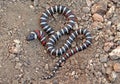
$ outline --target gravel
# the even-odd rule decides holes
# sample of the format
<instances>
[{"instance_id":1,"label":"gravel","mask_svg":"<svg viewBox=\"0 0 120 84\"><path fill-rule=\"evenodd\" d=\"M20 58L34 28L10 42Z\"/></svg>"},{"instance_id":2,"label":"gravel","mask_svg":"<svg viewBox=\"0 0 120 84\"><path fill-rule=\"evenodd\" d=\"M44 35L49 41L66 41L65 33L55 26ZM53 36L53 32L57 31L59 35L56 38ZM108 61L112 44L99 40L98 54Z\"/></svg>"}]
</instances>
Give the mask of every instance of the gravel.
<instances>
[{"instance_id":1,"label":"gravel","mask_svg":"<svg viewBox=\"0 0 120 84\"><path fill-rule=\"evenodd\" d=\"M0 2L0 57L0 84L39 84L37 83L44 84L80 84L78 83L85 84L120 84L120 60L119 62L120 56L120 16L119 18L120 10L120 4L119 0L65 0L58 0L56 3L56 0L4 0ZM80 28L85 28L90 31L93 38L91 46L83 51L77 53L67 60L60 69L56 73L55 77L49 80L42 80L39 78L49 72L53 67L58 58L53 57L46 51L46 47L43 47L38 40L27 42L25 39L28 34L32 31L36 29L42 30L39 24L39 19L41 14L48 8L56 4L60 4L66 6L73 11L77 18L76 20L76 24L71 32ZM55 15L56 21L51 20L50 25L57 31L67 23L65 18L64 20L62 16ZM80 35L72 44L71 48L74 48L76 46L80 46L83 41L82 41L81 37L85 37ZM56 42L55 47L58 47L59 43L61 46L65 40L68 38L69 34L66 34L64 39L64 36L59 39L59 42ZM59 22L64 24L60 25ZM48 18L51 19L52 17Z\"/></svg>"}]
</instances>

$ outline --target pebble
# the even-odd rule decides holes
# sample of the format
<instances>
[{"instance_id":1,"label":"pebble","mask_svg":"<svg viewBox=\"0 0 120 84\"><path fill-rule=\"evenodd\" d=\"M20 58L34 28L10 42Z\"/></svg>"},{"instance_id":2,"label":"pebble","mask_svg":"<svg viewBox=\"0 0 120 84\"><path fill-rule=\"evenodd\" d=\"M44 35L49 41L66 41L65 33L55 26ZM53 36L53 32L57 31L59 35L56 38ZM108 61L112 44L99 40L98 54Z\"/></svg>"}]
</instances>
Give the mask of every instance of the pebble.
<instances>
[{"instance_id":1,"label":"pebble","mask_svg":"<svg viewBox=\"0 0 120 84\"><path fill-rule=\"evenodd\" d=\"M18 16L19 19L21 19L21 16Z\"/></svg>"},{"instance_id":2,"label":"pebble","mask_svg":"<svg viewBox=\"0 0 120 84\"><path fill-rule=\"evenodd\" d=\"M95 22L97 21L93 22L91 26L96 29L98 30L103 29L103 23L99 22Z\"/></svg>"},{"instance_id":3,"label":"pebble","mask_svg":"<svg viewBox=\"0 0 120 84\"><path fill-rule=\"evenodd\" d=\"M112 42L106 42L104 45L104 51L109 52L110 50L114 45L114 43Z\"/></svg>"},{"instance_id":4,"label":"pebble","mask_svg":"<svg viewBox=\"0 0 120 84\"><path fill-rule=\"evenodd\" d=\"M92 1L90 0L86 0L87 6L91 7L92 3Z\"/></svg>"},{"instance_id":5,"label":"pebble","mask_svg":"<svg viewBox=\"0 0 120 84\"><path fill-rule=\"evenodd\" d=\"M109 28L107 29L111 28L111 26L112 22L110 21L109 20L106 24L106 28Z\"/></svg>"},{"instance_id":6,"label":"pebble","mask_svg":"<svg viewBox=\"0 0 120 84\"><path fill-rule=\"evenodd\" d=\"M108 75L112 73L112 68L111 67L107 67L106 70L106 74L108 74Z\"/></svg>"},{"instance_id":7,"label":"pebble","mask_svg":"<svg viewBox=\"0 0 120 84\"><path fill-rule=\"evenodd\" d=\"M44 50L44 53L47 53L47 50Z\"/></svg>"},{"instance_id":8,"label":"pebble","mask_svg":"<svg viewBox=\"0 0 120 84\"><path fill-rule=\"evenodd\" d=\"M59 84L58 80L53 80L52 84Z\"/></svg>"},{"instance_id":9,"label":"pebble","mask_svg":"<svg viewBox=\"0 0 120 84\"><path fill-rule=\"evenodd\" d=\"M18 62L17 64L16 62L15 69L21 69L22 63Z\"/></svg>"},{"instance_id":10,"label":"pebble","mask_svg":"<svg viewBox=\"0 0 120 84\"><path fill-rule=\"evenodd\" d=\"M34 0L34 6L37 7L38 5L38 0Z\"/></svg>"},{"instance_id":11,"label":"pebble","mask_svg":"<svg viewBox=\"0 0 120 84\"><path fill-rule=\"evenodd\" d=\"M106 18L111 18L113 15L115 10L115 6L113 6L107 11L106 16Z\"/></svg>"},{"instance_id":12,"label":"pebble","mask_svg":"<svg viewBox=\"0 0 120 84\"><path fill-rule=\"evenodd\" d=\"M45 66L46 71L47 70L49 69L49 65L47 63Z\"/></svg>"},{"instance_id":13,"label":"pebble","mask_svg":"<svg viewBox=\"0 0 120 84\"><path fill-rule=\"evenodd\" d=\"M100 62L107 62L108 60L108 55L100 55Z\"/></svg>"},{"instance_id":14,"label":"pebble","mask_svg":"<svg viewBox=\"0 0 120 84\"><path fill-rule=\"evenodd\" d=\"M118 24L117 25L117 30L120 31L120 23Z\"/></svg>"},{"instance_id":15,"label":"pebble","mask_svg":"<svg viewBox=\"0 0 120 84\"><path fill-rule=\"evenodd\" d=\"M95 14L94 13L92 17L94 21L96 21L103 22L103 18L100 14L96 13Z\"/></svg>"},{"instance_id":16,"label":"pebble","mask_svg":"<svg viewBox=\"0 0 120 84\"><path fill-rule=\"evenodd\" d=\"M14 46L10 48L9 51L10 53L14 54L18 54L20 51L20 47L19 46L15 47Z\"/></svg>"},{"instance_id":17,"label":"pebble","mask_svg":"<svg viewBox=\"0 0 120 84\"><path fill-rule=\"evenodd\" d=\"M13 40L15 42L13 43L20 44L20 40L17 39Z\"/></svg>"},{"instance_id":18,"label":"pebble","mask_svg":"<svg viewBox=\"0 0 120 84\"><path fill-rule=\"evenodd\" d=\"M100 55L101 54L96 54L95 56L97 59Z\"/></svg>"},{"instance_id":19,"label":"pebble","mask_svg":"<svg viewBox=\"0 0 120 84\"><path fill-rule=\"evenodd\" d=\"M120 63L115 63L113 66L115 72L120 72Z\"/></svg>"},{"instance_id":20,"label":"pebble","mask_svg":"<svg viewBox=\"0 0 120 84\"><path fill-rule=\"evenodd\" d=\"M117 37L120 37L120 32L117 32Z\"/></svg>"},{"instance_id":21,"label":"pebble","mask_svg":"<svg viewBox=\"0 0 120 84\"><path fill-rule=\"evenodd\" d=\"M117 77L117 76L116 72L112 71L112 72L109 76L109 80L112 82L114 82Z\"/></svg>"},{"instance_id":22,"label":"pebble","mask_svg":"<svg viewBox=\"0 0 120 84\"><path fill-rule=\"evenodd\" d=\"M92 6L91 11L93 14L96 13L103 15L106 13L107 9L107 2L104 0L100 0L100 1Z\"/></svg>"},{"instance_id":23,"label":"pebble","mask_svg":"<svg viewBox=\"0 0 120 84\"><path fill-rule=\"evenodd\" d=\"M34 9L34 6L32 5L28 6L32 9Z\"/></svg>"},{"instance_id":24,"label":"pebble","mask_svg":"<svg viewBox=\"0 0 120 84\"><path fill-rule=\"evenodd\" d=\"M112 50L113 51L109 53L109 55L112 60L119 59L120 57L120 46L118 46L118 47Z\"/></svg>"},{"instance_id":25,"label":"pebble","mask_svg":"<svg viewBox=\"0 0 120 84\"><path fill-rule=\"evenodd\" d=\"M90 12L90 8L88 7L83 7L82 10L84 13L89 13Z\"/></svg>"},{"instance_id":26,"label":"pebble","mask_svg":"<svg viewBox=\"0 0 120 84\"><path fill-rule=\"evenodd\" d=\"M71 74L72 76L75 75L76 72L74 71L73 70Z\"/></svg>"},{"instance_id":27,"label":"pebble","mask_svg":"<svg viewBox=\"0 0 120 84\"><path fill-rule=\"evenodd\" d=\"M77 75L78 74L74 75L74 79L76 80L80 77Z\"/></svg>"}]
</instances>

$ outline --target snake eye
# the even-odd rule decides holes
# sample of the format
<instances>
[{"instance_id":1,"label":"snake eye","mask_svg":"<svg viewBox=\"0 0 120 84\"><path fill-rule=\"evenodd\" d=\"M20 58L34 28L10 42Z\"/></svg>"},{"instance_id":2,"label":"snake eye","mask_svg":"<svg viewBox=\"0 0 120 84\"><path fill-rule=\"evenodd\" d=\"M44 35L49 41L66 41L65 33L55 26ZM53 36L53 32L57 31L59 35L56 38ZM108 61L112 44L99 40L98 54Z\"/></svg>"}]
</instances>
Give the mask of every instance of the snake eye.
<instances>
[{"instance_id":1,"label":"snake eye","mask_svg":"<svg viewBox=\"0 0 120 84\"><path fill-rule=\"evenodd\" d=\"M27 41L30 41L35 39L35 34L34 33L30 33L26 38Z\"/></svg>"}]
</instances>

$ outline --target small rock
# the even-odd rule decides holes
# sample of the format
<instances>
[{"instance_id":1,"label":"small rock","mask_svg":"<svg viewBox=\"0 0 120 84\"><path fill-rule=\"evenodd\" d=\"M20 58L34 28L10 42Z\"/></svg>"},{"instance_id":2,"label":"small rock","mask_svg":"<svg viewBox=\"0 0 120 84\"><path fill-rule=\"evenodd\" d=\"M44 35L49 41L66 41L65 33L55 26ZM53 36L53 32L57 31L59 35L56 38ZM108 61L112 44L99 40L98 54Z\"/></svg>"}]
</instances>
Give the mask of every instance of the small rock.
<instances>
[{"instance_id":1,"label":"small rock","mask_svg":"<svg viewBox=\"0 0 120 84\"><path fill-rule=\"evenodd\" d=\"M114 38L114 42L116 42L120 41L120 37L116 35L115 40Z\"/></svg>"},{"instance_id":2,"label":"small rock","mask_svg":"<svg viewBox=\"0 0 120 84\"><path fill-rule=\"evenodd\" d=\"M21 49L20 41L16 39L15 39L13 44L10 48L9 46L9 52L13 54L17 54L20 53Z\"/></svg>"},{"instance_id":3,"label":"small rock","mask_svg":"<svg viewBox=\"0 0 120 84\"><path fill-rule=\"evenodd\" d=\"M76 72L74 71L73 70L71 74L72 76L75 75Z\"/></svg>"},{"instance_id":4,"label":"small rock","mask_svg":"<svg viewBox=\"0 0 120 84\"><path fill-rule=\"evenodd\" d=\"M47 63L45 66L46 71L47 70L49 69L49 65Z\"/></svg>"},{"instance_id":5,"label":"small rock","mask_svg":"<svg viewBox=\"0 0 120 84\"><path fill-rule=\"evenodd\" d=\"M19 57L15 57L15 61L17 62L20 61Z\"/></svg>"},{"instance_id":6,"label":"small rock","mask_svg":"<svg viewBox=\"0 0 120 84\"><path fill-rule=\"evenodd\" d=\"M19 44L20 44L20 40L16 39L15 38L14 43Z\"/></svg>"},{"instance_id":7,"label":"small rock","mask_svg":"<svg viewBox=\"0 0 120 84\"><path fill-rule=\"evenodd\" d=\"M114 82L117 76L117 75L113 70L112 72L109 76L109 80L112 82Z\"/></svg>"},{"instance_id":8,"label":"small rock","mask_svg":"<svg viewBox=\"0 0 120 84\"><path fill-rule=\"evenodd\" d=\"M108 75L112 73L112 68L111 67L107 67L106 70L106 74L108 74Z\"/></svg>"},{"instance_id":9,"label":"small rock","mask_svg":"<svg viewBox=\"0 0 120 84\"><path fill-rule=\"evenodd\" d=\"M21 69L22 63L18 62L17 64L16 62L15 69Z\"/></svg>"},{"instance_id":10,"label":"small rock","mask_svg":"<svg viewBox=\"0 0 120 84\"><path fill-rule=\"evenodd\" d=\"M34 6L37 7L38 5L38 0L34 0Z\"/></svg>"},{"instance_id":11,"label":"small rock","mask_svg":"<svg viewBox=\"0 0 120 84\"><path fill-rule=\"evenodd\" d=\"M108 11L106 14L106 18L111 18L113 15L115 10L115 6L112 6Z\"/></svg>"},{"instance_id":12,"label":"small rock","mask_svg":"<svg viewBox=\"0 0 120 84\"><path fill-rule=\"evenodd\" d=\"M18 16L19 19L21 19L21 16Z\"/></svg>"},{"instance_id":13,"label":"small rock","mask_svg":"<svg viewBox=\"0 0 120 84\"><path fill-rule=\"evenodd\" d=\"M117 37L120 37L120 32L117 32Z\"/></svg>"},{"instance_id":14,"label":"small rock","mask_svg":"<svg viewBox=\"0 0 120 84\"><path fill-rule=\"evenodd\" d=\"M118 24L117 25L117 30L120 31L120 23Z\"/></svg>"},{"instance_id":15,"label":"small rock","mask_svg":"<svg viewBox=\"0 0 120 84\"><path fill-rule=\"evenodd\" d=\"M53 83L51 84L59 84L58 80L53 80Z\"/></svg>"},{"instance_id":16,"label":"small rock","mask_svg":"<svg viewBox=\"0 0 120 84\"><path fill-rule=\"evenodd\" d=\"M44 53L47 53L46 49L45 51L44 49Z\"/></svg>"},{"instance_id":17,"label":"small rock","mask_svg":"<svg viewBox=\"0 0 120 84\"><path fill-rule=\"evenodd\" d=\"M74 79L76 80L80 77L78 75L74 75Z\"/></svg>"},{"instance_id":18,"label":"small rock","mask_svg":"<svg viewBox=\"0 0 120 84\"><path fill-rule=\"evenodd\" d=\"M103 23L99 22L95 22L97 21L93 22L91 26L93 26L91 27L98 30L103 29Z\"/></svg>"},{"instance_id":19,"label":"small rock","mask_svg":"<svg viewBox=\"0 0 120 84\"><path fill-rule=\"evenodd\" d=\"M115 72L120 72L120 63L115 63L113 66Z\"/></svg>"},{"instance_id":20,"label":"small rock","mask_svg":"<svg viewBox=\"0 0 120 84\"><path fill-rule=\"evenodd\" d=\"M106 24L106 28L108 28L108 30L111 26L112 22L110 21L109 20Z\"/></svg>"},{"instance_id":21,"label":"small rock","mask_svg":"<svg viewBox=\"0 0 120 84\"><path fill-rule=\"evenodd\" d=\"M101 0L100 1L92 6L91 11L93 14L96 13L103 15L106 13L107 9L107 1Z\"/></svg>"},{"instance_id":22,"label":"small rock","mask_svg":"<svg viewBox=\"0 0 120 84\"><path fill-rule=\"evenodd\" d=\"M36 71L34 72L38 72L39 71L39 67L36 67L35 69Z\"/></svg>"},{"instance_id":23,"label":"small rock","mask_svg":"<svg viewBox=\"0 0 120 84\"><path fill-rule=\"evenodd\" d=\"M14 2L17 0L12 0Z\"/></svg>"},{"instance_id":24,"label":"small rock","mask_svg":"<svg viewBox=\"0 0 120 84\"><path fill-rule=\"evenodd\" d=\"M82 18L82 20L88 21L89 20L89 16L85 15L83 15Z\"/></svg>"},{"instance_id":25,"label":"small rock","mask_svg":"<svg viewBox=\"0 0 120 84\"><path fill-rule=\"evenodd\" d=\"M100 55L100 62L107 62L108 60L108 55Z\"/></svg>"},{"instance_id":26,"label":"small rock","mask_svg":"<svg viewBox=\"0 0 120 84\"><path fill-rule=\"evenodd\" d=\"M120 57L120 46L119 46L115 49L111 51L113 52L109 53L109 55L112 60L117 59L119 59Z\"/></svg>"},{"instance_id":27,"label":"small rock","mask_svg":"<svg viewBox=\"0 0 120 84\"><path fill-rule=\"evenodd\" d=\"M116 38L113 36L109 36L108 39L108 41L112 41Z\"/></svg>"},{"instance_id":28,"label":"small rock","mask_svg":"<svg viewBox=\"0 0 120 84\"><path fill-rule=\"evenodd\" d=\"M111 51L110 50L114 45L114 43L112 42L106 42L104 45L104 50L107 52Z\"/></svg>"},{"instance_id":29,"label":"small rock","mask_svg":"<svg viewBox=\"0 0 120 84\"><path fill-rule=\"evenodd\" d=\"M104 22L103 21L103 17L99 14L95 13L95 15L94 13L92 17L94 21Z\"/></svg>"},{"instance_id":30,"label":"small rock","mask_svg":"<svg viewBox=\"0 0 120 84\"><path fill-rule=\"evenodd\" d=\"M20 51L20 47L11 47L9 50L10 53L14 54L18 54Z\"/></svg>"},{"instance_id":31,"label":"small rock","mask_svg":"<svg viewBox=\"0 0 120 84\"><path fill-rule=\"evenodd\" d=\"M88 7L83 7L82 10L84 13L89 13L90 12L90 8Z\"/></svg>"},{"instance_id":32,"label":"small rock","mask_svg":"<svg viewBox=\"0 0 120 84\"><path fill-rule=\"evenodd\" d=\"M32 5L28 6L32 9L34 9L34 6Z\"/></svg>"},{"instance_id":33,"label":"small rock","mask_svg":"<svg viewBox=\"0 0 120 84\"><path fill-rule=\"evenodd\" d=\"M92 1L90 0L86 0L87 6L91 7L90 6L92 5Z\"/></svg>"},{"instance_id":34,"label":"small rock","mask_svg":"<svg viewBox=\"0 0 120 84\"><path fill-rule=\"evenodd\" d=\"M97 59L100 55L101 54L96 54L95 56Z\"/></svg>"}]
</instances>

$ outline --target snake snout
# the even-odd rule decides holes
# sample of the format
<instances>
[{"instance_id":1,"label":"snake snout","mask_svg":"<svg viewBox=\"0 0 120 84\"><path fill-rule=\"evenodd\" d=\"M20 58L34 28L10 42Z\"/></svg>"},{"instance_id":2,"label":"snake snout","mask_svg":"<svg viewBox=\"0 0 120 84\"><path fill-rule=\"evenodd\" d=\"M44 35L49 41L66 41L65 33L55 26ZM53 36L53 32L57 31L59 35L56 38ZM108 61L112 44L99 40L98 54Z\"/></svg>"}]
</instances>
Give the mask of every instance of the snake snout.
<instances>
[{"instance_id":1,"label":"snake snout","mask_svg":"<svg viewBox=\"0 0 120 84\"><path fill-rule=\"evenodd\" d=\"M27 42L28 41L30 41L35 39L35 34L31 33L26 37Z\"/></svg>"}]
</instances>

